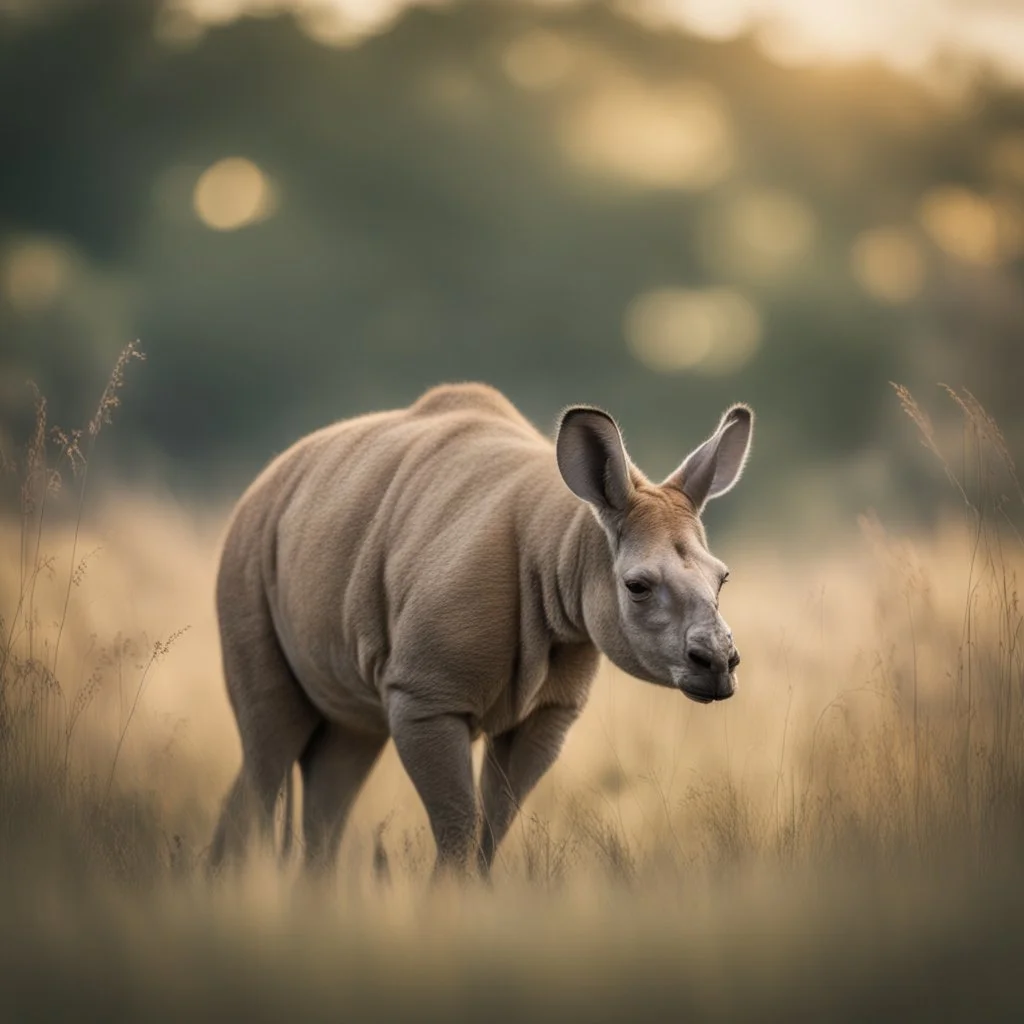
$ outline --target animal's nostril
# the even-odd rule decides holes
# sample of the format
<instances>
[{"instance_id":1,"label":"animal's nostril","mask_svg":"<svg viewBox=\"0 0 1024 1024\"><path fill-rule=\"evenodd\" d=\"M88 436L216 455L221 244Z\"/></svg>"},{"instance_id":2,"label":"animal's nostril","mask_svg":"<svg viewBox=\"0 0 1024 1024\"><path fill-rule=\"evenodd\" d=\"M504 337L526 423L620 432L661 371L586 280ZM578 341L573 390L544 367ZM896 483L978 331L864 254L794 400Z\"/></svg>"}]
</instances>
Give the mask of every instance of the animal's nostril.
<instances>
[{"instance_id":1,"label":"animal's nostril","mask_svg":"<svg viewBox=\"0 0 1024 1024\"><path fill-rule=\"evenodd\" d=\"M734 649L728 661L728 667L730 672L735 670L741 662L741 658L738 650Z\"/></svg>"},{"instance_id":2,"label":"animal's nostril","mask_svg":"<svg viewBox=\"0 0 1024 1024\"><path fill-rule=\"evenodd\" d=\"M690 648L687 653L688 658L697 666L704 670L710 670L712 667L712 662L709 656L700 650L695 648Z\"/></svg>"}]
</instances>

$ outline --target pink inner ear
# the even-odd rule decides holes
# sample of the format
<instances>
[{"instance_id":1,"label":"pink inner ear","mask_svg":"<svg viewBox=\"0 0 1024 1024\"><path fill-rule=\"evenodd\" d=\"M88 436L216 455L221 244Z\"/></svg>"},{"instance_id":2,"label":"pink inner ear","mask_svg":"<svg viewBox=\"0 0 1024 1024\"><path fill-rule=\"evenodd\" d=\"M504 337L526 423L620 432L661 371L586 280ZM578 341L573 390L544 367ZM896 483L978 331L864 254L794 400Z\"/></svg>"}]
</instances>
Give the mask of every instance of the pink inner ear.
<instances>
[{"instance_id":1,"label":"pink inner ear","mask_svg":"<svg viewBox=\"0 0 1024 1024\"><path fill-rule=\"evenodd\" d=\"M700 511L708 500L728 491L736 482L742 472L749 447L752 419L751 411L744 406L735 406L726 412L715 434L691 453L677 470L664 481L664 486L673 486L682 491Z\"/></svg>"},{"instance_id":2,"label":"pink inner ear","mask_svg":"<svg viewBox=\"0 0 1024 1024\"><path fill-rule=\"evenodd\" d=\"M737 481L742 473L749 448L751 421L749 411L741 407L736 411L719 435L717 466L715 477L709 492L709 497L714 497L729 490Z\"/></svg>"},{"instance_id":3,"label":"pink inner ear","mask_svg":"<svg viewBox=\"0 0 1024 1024\"><path fill-rule=\"evenodd\" d=\"M698 512L702 509L712 489L716 475L718 460L718 445L715 438L712 438L690 455L678 472L679 483L677 485L694 505Z\"/></svg>"},{"instance_id":4,"label":"pink inner ear","mask_svg":"<svg viewBox=\"0 0 1024 1024\"><path fill-rule=\"evenodd\" d=\"M628 460L617 425L609 415L599 410L586 407L579 407L567 411L563 418L556 443L556 458L564 480L577 496L602 509L620 510L625 507L632 485Z\"/></svg>"}]
</instances>

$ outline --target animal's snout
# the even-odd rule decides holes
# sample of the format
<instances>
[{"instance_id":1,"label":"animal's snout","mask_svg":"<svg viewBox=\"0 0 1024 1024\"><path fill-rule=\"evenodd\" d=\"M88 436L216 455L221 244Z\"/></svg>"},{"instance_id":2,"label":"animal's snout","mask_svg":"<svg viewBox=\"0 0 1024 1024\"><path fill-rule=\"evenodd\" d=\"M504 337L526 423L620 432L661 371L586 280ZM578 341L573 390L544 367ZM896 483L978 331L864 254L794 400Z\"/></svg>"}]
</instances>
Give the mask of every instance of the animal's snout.
<instances>
[{"instance_id":1,"label":"animal's snout","mask_svg":"<svg viewBox=\"0 0 1024 1024\"><path fill-rule=\"evenodd\" d=\"M736 688L733 673L740 662L740 656L729 635L724 644L715 644L710 637L698 634L688 638L686 655L691 671L696 675L705 678L706 692L711 699L718 700L728 699L734 694Z\"/></svg>"},{"instance_id":2,"label":"animal's snout","mask_svg":"<svg viewBox=\"0 0 1024 1024\"><path fill-rule=\"evenodd\" d=\"M703 671L713 671L714 667L713 656L705 648L692 645L687 649L687 656L691 663L699 669Z\"/></svg>"},{"instance_id":3,"label":"animal's snout","mask_svg":"<svg viewBox=\"0 0 1024 1024\"><path fill-rule=\"evenodd\" d=\"M715 699L721 701L729 698L733 696L736 690L735 682L731 674L720 674L716 681L716 686Z\"/></svg>"},{"instance_id":4,"label":"animal's snout","mask_svg":"<svg viewBox=\"0 0 1024 1024\"><path fill-rule=\"evenodd\" d=\"M710 645L700 641L691 641L687 648L687 657L693 666L703 672L712 672L717 673L731 671L731 656L727 656Z\"/></svg>"}]
</instances>

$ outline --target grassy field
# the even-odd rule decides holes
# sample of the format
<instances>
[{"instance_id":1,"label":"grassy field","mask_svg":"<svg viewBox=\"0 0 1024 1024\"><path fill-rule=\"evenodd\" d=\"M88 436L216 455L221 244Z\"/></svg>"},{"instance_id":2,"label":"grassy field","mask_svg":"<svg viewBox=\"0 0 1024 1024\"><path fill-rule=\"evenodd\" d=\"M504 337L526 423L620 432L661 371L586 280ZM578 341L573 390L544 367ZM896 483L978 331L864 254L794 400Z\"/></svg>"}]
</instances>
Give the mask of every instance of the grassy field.
<instances>
[{"instance_id":1,"label":"grassy field","mask_svg":"<svg viewBox=\"0 0 1024 1024\"><path fill-rule=\"evenodd\" d=\"M751 541L716 546L733 570L722 606L745 654L739 693L730 703L701 707L603 666L590 705L500 853L493 886L427 886L433 851L422 809L390 749L359 799L345 838L338 876L326 890L311 891L288 869L256 861L243 876L208 883L202 868L218 805L238 763L239 747L221 679L212 596L217 546L227 509L185 509L151 493L88 492L86 462L121 385L117 376L94 423L46 461L43 430L7 478L12 512L0 529L0 1017L19 1019L221 1016L238 1013L250 1019L547 1019L572 1013L586 1020L921 1017L945 1019L1020 1015L1024 993L1015 972L1024 948L1024 657L1017 583L1024 547L1014 527L1023 499L996 425L964 394L966 470L947 469L965 511L927 534L895 537L871 517L851 525L828 550L794 555ZM902 396L924 442L937 449L930 425L907 395ZM59 492L50 473L56 459L64 472Z\"/></svg>"}]
</instances>

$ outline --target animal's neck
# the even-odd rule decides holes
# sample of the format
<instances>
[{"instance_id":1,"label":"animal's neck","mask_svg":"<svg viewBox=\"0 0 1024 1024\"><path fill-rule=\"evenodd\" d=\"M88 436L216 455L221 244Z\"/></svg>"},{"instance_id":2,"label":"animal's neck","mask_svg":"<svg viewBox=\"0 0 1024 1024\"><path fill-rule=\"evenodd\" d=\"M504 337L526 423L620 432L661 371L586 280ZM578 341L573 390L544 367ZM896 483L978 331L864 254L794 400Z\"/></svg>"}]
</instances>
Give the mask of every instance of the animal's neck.
<instances>
[{"instance_id":1,"label":"animal's neck","mask_svg":"<svg viewBox=\"0 0 1024 1024\"><path fill-rule=\"evenodd\" d=\"M558 644L580 644L594 642L588 629L584 595L588 578L595 572L595 561L602 559L610 565L610 555L606 538L589 508L579 500L558 480L556 486L546 486L524 499L517 509L521 582L529 584L523 589L540 601L535 610L543 622L550 639Z\"/></svg>"},{"instance_id":2,"label":"animal's neck","mask_svg":"<svg viewBox=\"0 0 1024 1024\"><path fill-rule=\"evenodd\" d=\"M621 644L618 614L612 582L612 558L607 537L591 510L580 502L563 530L558 547L557 568L558 603L572 636L564 637L578 642L588 640L614 659Z\"/></svg>"},{"instance_id":3,"label":"animal's neck","mask_svg":"<svg viewBox=\"0 0 1024 1024\"><path fill-rule=\"evenodd\" d=\"M601 544L607 553L607 544L590 510L582 503L574 502L569 505L569 515L551 539L556 545L553 562L555 569L549 624L560 641L576 643L592 640L586 622L584 594L587 579L595 554L601 555Z\"/></svg>"},{"instance_id":4,"label":"animal's neck","mask_svg":"<svg viewBox=\"0 0 1024 1024\"><path fill-rule=\"evenodd\" d=\"M559 606L565 609L565 620L570 624L575 642L589 641L615 664L630 674L645 677L644 669L637 661L623 631L617 597L617 584L613 569L613 560L607 536L591 511L581 503L562 533L557 562L558 570Z\"/></svg>"}]
</instances>

